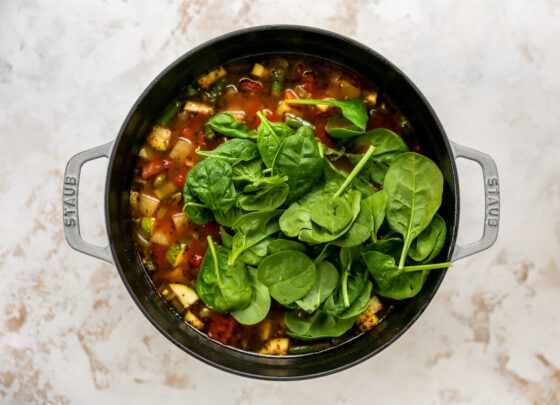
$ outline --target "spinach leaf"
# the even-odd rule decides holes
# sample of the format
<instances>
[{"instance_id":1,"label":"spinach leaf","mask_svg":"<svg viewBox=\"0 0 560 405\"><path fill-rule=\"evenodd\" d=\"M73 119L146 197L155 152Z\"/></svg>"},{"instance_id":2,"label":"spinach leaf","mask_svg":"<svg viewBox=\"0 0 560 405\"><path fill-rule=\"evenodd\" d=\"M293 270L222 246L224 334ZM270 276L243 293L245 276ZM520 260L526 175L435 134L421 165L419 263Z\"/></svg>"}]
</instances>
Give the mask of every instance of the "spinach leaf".
<instances>
[{"instance_id":1,"label":"spinach leaf","mask_svg":"<svg viewBox=\"0 0 560 405\"><path fill-rule=\"evenodd\" d=\"M240 194L237 201L238 206L245 211L268 211L278 209L286 200L289 193L289 187L283 180L279 182L262 182L258 183L253 186L245 188L243 193ZM249 189L251 193L244 192Z\"/></svg>"},{"instance_id":2,"label":"spinach leaf","mask_svg":"<svg viewBox=\"0 0 560 405\"><path fill-rule=\"evenodd\" d=\"M359 130L363 133L365 131L368 118L367 110L363 100L359 99L337 100L331 100L327 99L325 100L303 99L292 99L288 100L283 100L288 104L299 104L322 105L327 105L340 108L342 115Z\"/></svg>"},{"instance_id":3,"label":"spinach leaf","mask_svg":"<svg viewBox=\"0 0 560 405\"><path fill-rule=\"evenodd\" d=\"M232 228L236 221L242 216L246 214L246 212L239 208L234 206L225 212L218 210L213 212L213 216L217 223L228 228Z\"/></svg>"},{"instance_id":4,"label":"spinach leaf","mask_svg":"<svg viewBox=\"0 0 560 405\"><path fill-rule=\"evenodd\" d=\"M387 254L377 251L366 251L361 254L368 270L375 280L375 291L378 295L398 300L414 297L420 291L429 273L429 270L448 268L452 264L448 262L444 263L428 264L412 266L405 266L400 270L396 264L395 258Z\"/></svg>"},{"instance_id":5,"label":"spinach leaf","mask_svg":"<svg viewBox=\"0 0 560 405\"><path fill-rule=\"evenodd\" d=\"M339 275L337 270L334 265L327 261L322 261L317 264L316 269L317 272L314 284L304 297L296 301L296 304L303 310L309 313L311 313L318 309L323 302L334 290L338 286Z\"/></svg>"},{"instance_id":6,"label":"spinach leaf","mask_svg":"<svg viewBox=\"0 0 560 405\"><path fill-rule=\"evenodd\" d=\"M403 153L408 151L408 147L401 136L390 130L385 128L377 128L367 132L356 139L353 143L353 148L365 150L370 145L375 145L375 150L373 156L374 159L385 164L390 165L394 159Z\"/></svg>"},{"instance_id":7,"label":"spinach leaf","mask_svg":"<svg viewBox=\"0 0 560 405\"><path fill-rule=\"evenodd\" d=\"M327 314L319 309L310 316L297 310L287 312L284 318L288 330L288 334L296 339L307 340L341 336L353 327L356 317L343 319Z\"/></svg>"},{"instance_id":8,"label":"spinach leaf","mask_svg":"<svg viewBox=\"0 0 560 405\"><path fill-rule=\"evenodd\" d=\"M329 118L325 127L327 134L333 138L342 139L342 140L356 137L364 133L364 129L361 128L355 125L348 119L341 115L336 115Z\"/></svg>"},{"instance_id":9,"label":"spinach leaf","mask_svg":"<svg viewBox=\"0 0 560 405\"><path fill-rule=\"evenodd\" d=\"M384 187L387 193L386 218L391 229L403 236L404 244L398 267L402 271L409 248L412 242L430 223L441 204L443 189L443 177L437 165L428 158L413 152L408 152L403 154L390 166L385 178Z\"/></svg>"},{"instance_id":10,"label":"spinach leaf","mask_svg":"<svg viewBox=\"0 0 560 405\"><path fill-rule=\"evenodd\" d=\"M257 146L255 142L245 139L233 138L219 145L214 150L207 151L196 149L196 153L202 156L225 160L233 166L241 162L250 161L259 157L259 154Z\"/></svg>"},{"instance_id":11,"label":"spinach leaf","mask_svg":"<svg viewBox=\"0 0 560 405\"><path fill-rule=\"evenodd\" d=\"M231 138L252 139L256 139L256 134L248 129L247 125L238 121L233 115L228 113L223 112L217 114L213 116L209 119L208 124L214 131L224 135Z\"/></svg>"},{"instance_id":12,"label":"spinach leaf","mask_svg":"<svg viewBox=\"0 0 560 405\"><path fill-rule=\"evenodd\" d=\"M237 195L232 178L232 168L230 164L225 161L217 159L205 159L194 166L187 175L185 185L190 193L196 197L209 209L213 211L219 210L225 212L236 203Z\"/></svg>"},{"instance_id":13,"label":"spinach leaf","mask_svg":"<svg viewBox=\"0 0 560 405\"><path fill-rule=\"evenodd\" d=\"M304 252L307 252L307 247L303 244L299 242L287 239L274 239L269 242L268 247L268 254L271 254L286 250L296 250Z\"/></svg>"},{"instance_id":14,"label":"spinach leaf","mask_svg":"<svg viewBox=\"0 0 560 405\"><path fill-rule=\"evenodd\" d=\"M183 210L185 216L193 222L199 225L203 225L213 220L214 218L212 211L210 210L190 193L190 191L186 184L185 185L183 191L183 199L184 203Z\"/></svg>"},{"instance_id":15,"label":"spinach leaf","mask_svg":"<svg viewBox=\"0 0 560 405\"><path fill-rule=\"evenodd\" d=\"M281 212L278 209L273 211L257 212L252 212L239 217L237 221L233 224L233 229L235 233L232 240L232 250L228 262L230 264L234 263L238 256L246 250L260 242L278 231L279 227L277 219Z\"/></svg>"},{"instance_id":16,"label":"spinach leaf","mask_svg":"<svg viewBox=\"0 0 560 405\"><path fill-rule=\"evenodd\" d=\"M256 274L257 270L253 268L248 271L249 275L249 279L251 283L251 287L253 292L251 301L247 307L232 312L232 316L240 323L246 325L253 325L262 321L267 315L270 309L271 301L269 290L264 284L259 281Z\"/></svg>"},{"instance_id":17,"label":"spinach leaf","mask_svg":"<svg viewBox=\"0 0 560 405\"><path fill-rule=\"evenodd\" d=\"M268 287L272 297L282 305L288 305L305 296L314 284L316 276L316 267L313 261L305 253L295 250L286 250L268 256L262 260L258 267L258 279Z\"/></svg>"},{"instance_id":18,"label":"spinach leaf","mask_svg":"<svg viewBox=\"0 0 560 405\"><path fill-rule=\"evenodd\" d=\"M211 309L220 313L224 313L245 308L251 301L252 293L245 265L241 263L228 264L229 250L215 244L210 236L208 236L208 248L203 259L197 279L196 284L196 291L202 301Z\"/></svg>"},{"instance_id":19,"label":"spinach leaf","mask_svg":"<svg viewBox=\"0 0 560 405\"><path fill-rule=\"evenodd\" d=\"M439 253L445 244L446 234L446 225L444 220L440 215L436 214L433 218L428 227L421 232L418 236L411 244L408 252L408 256L417 262L427 263L434 259Z\"/></svg>"},{"instance_id":20,"label":"spinach leaf","mask_svg":"<svg viewBox=\"0 0 560 405\"><path fill-rule=\"evenodd\" d=\"M272 168L274 162L279 148L284 139L285 138L294 134L294 131L287 125L283 123L278 123L269 121L263 112L259 111L257 114L261 121L257 131L257 146L263 161L267 168Z\"/></svg>"},{"instance_id":21,"label":"spinach leaf","mask_svg":"<svg viewBox=\"0 0 560 405\"><path fill-rule=\"evenodd\" d=\"M284 139L279 147L272 165L273 174L288 178L287 183L289 187L289 192L287 198L288 203L295 201L304 195L322 175L323 160L320 156L316 141L300 134L295 134Z\"/></svg>"}]
</instances>

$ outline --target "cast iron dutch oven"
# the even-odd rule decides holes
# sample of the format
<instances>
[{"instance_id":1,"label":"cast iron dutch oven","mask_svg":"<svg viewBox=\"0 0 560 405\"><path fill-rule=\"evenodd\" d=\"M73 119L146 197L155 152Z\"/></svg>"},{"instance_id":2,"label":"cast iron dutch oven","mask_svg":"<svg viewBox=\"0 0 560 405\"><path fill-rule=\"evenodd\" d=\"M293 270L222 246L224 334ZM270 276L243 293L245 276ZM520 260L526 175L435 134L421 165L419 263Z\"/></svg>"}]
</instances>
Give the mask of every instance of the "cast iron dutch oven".
<instances>
[{"instance_id":1,"label":"cast iron dutch oven","mask_svg":"<svg viewBox=\"0 0 560 405\"><path fill-rule=\"evenodd\" d=\"M66 238L71 247L77 250L115 264L126 287L139 308L157 329L179 348L213 366L241 375L264 379L291 380L321 376L348 368L379 353L407 331L429 304L445 276L445 271L432 271L421 292L414 298L401 302L397 310L377 327L340 345L321 352L302 355L272 356L254 354L231 348L210 339L180 320L156 291L147 273L144 269L134 245L129 212L129 191L136 155L158 115L183 86L218 66L240 58L273 54L294 54L318 56L344 65L371 78L398 104L424 145L426 154L436 162L444 175L444 194L441 212L447 223L448 231L446 244L440 261L454 261L481 251L491 246L497 238L499 219L498 176L496 166L490 157L482 153L449 141L436 115L425 98L403 72L375 51L353 40L331 32L308 27L282 25L256 27L233 32L209 41L184 54L160 74L141 95L124 121L117 138L113 141L75 155L68 162L64 179L63 213ZM105 156L109 160L105 191L105 219L109 242L107 247L94 246L84 241L80 236L77 199L81 167L87 161ZM459 190L456 159L462 157L479 163L483 174L486 204L482 239L465 246L458 246L456 242L459 219Z\"/></svg>"}]
</instances>

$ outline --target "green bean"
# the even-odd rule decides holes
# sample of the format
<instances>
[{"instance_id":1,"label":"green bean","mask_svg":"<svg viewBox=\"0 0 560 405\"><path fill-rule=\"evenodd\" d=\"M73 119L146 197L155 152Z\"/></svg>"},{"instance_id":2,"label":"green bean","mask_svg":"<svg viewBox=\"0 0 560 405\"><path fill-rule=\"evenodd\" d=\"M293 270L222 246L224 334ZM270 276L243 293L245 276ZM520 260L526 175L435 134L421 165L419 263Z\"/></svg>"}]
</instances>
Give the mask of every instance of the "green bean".
<instances>
[{"instance_id":1,"label":"green bean","mask_svg":"<svg viewBox=\"0 0 560 405\"><path fill-rule=\"evenodd\" d=\"M274 68L271 73L272 79L271 90L271 94L275 96L280 95L282 91L284 81L285 73L284 69L278 68Z\"/></svg>"},{"instance_id":2,"label":"green bean","mask_svg":"<svg viewBox=\"0 0 560 405\"><path fill-rule=\"evenodd\" d=\"M158 124L163 125L167 125L174 118L181 108L183 104L183 103L177 100L175 100L167 106L158 120Z\"/></svg>"},{"instance_id":3,"label":"green bean","mask_svg":"<svg viewBox=\"0 0 560 405\"><path fill-rule=\"evenodd\" d=\"M332 346L329 342L321 342L317 343L309 344L304 344L291 347L289 350L289 354L305 354L325 350Z\"/></svg>"},{"instance_id":4,"label":"green bean","mask_svg":"<svg viewBox=\"0 0 560 405\"><path fill-rule=\"evenodd\" d=\"M288 113L286 114L285 115L285 123L290 126L295 128L299 128L303 126L307 126L313 129L315 129L315 127L309 122L293 114Z\"/></svg>"}]
</instances>

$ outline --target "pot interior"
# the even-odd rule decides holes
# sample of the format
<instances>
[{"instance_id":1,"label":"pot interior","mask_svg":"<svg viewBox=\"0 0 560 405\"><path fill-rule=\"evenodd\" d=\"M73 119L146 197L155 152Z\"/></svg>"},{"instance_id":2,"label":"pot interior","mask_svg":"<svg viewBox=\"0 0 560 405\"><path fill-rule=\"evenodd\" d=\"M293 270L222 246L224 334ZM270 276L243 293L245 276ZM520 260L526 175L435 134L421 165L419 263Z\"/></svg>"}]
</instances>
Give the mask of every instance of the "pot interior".
<instances>
[{"instance_id":1,"label":"pot interior","mask_svg":"<svg viewBox=\"0 0 560 405\"><path fill-rule=\"evenodd\" d=\"M370 78L388 94L409 120L427 155L437 163L444 176L444 196L440 213L446 219L448 230L446 244L438 260L446 261L451 259L456 238L459 213L457 175L455 163L448 140L435 114L421 93L401 71L376 52L350 39L328 32L307 27L287 26L267 26L248 29L228 34L206 43L183 55L156 78L141 95L124 121L110 158L106 191L106 218L110 244L117 268L129 292L141 310L157 329L183 350L213 366L238 374L265 379L300 379L323 375L347 368L378 353L404 333L426 308L445 276L445 271L432 271L420 294L413 298L399 303L396 311L373 329L342 344L322 352L293 356L264 356L232 349L210 339L182 321L156 291L141 263L132 236L129 209L129 191L137 152L152 126L157 116L182 87L221 64L240 58L282 54L296 54L320 57L341 64Z\"/></svg>"}]
</instances>

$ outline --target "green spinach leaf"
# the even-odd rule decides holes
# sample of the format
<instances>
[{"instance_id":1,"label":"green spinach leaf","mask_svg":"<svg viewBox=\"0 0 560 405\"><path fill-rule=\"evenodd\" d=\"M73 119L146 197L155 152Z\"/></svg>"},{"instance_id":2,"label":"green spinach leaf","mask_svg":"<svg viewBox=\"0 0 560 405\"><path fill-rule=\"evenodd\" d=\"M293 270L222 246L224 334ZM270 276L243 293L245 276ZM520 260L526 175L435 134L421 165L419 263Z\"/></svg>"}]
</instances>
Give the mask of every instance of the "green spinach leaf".
<instances>
[{"instance_id":1,"label":"green spinach leaf","mask_svg":"<svg viewBox=\"0 0 560 405\"><path fill-rule=\"evenodd\" d=\"M258 279L268 287L272 297L282 305L289 305L305 296L313 286L316 278L316 267L313 261L303 252L296 250L286 250L268 256L262 260L258 267Z\"/></svg>"},{"instance_id":2,"label":"green spinach leaf","mask_svg":"<svg viewBox=\"0 0 560 405\"><path fill-rule=\"evenodd\" d=\"M327 261L322 261L317 264L316 269L317 272L314 284L304 297L296 301L296 304L303 310L309 313L311 313L318 309L323 302L334 290L338 286L339 275L337 270L334 265Z\"/></svg>"},{"instance_id":3,"label":"green spinach leaf","mask_svg":"<svg viewBox=\"0 0 560 405\"><path fill-rule=\"evenodd\" d=\"M215 149L208 151L196 149L196 153L202 156L225 160L233 166L241 162L250 161L259 157L259 154L257 146L255 142L247 139L243 139L233 138L217 146Z\"/></svg>"},{"instance_id":4,"label":"green spinach leaf","mask_svg":"<svg viewBox=\"0 0 560 405\"><path fill-rule=\"evenodd\" d=\"M325 99L327 100L304 99L291 99L284 101L288 104L299 104L322 105L327 105L340 108L342 115L359 130L363 133L365 131L368 118L367 110L363 100L359 99L337 100L333 100Z\"/></svg>"},{"instance_id":5,"label":"green spinach leaf","mask_svg":"<svg viewBox=\"0 0 560 405\"><path fill-rule=\"evenodd\" d=\"M217 159L205 159L194 166L187 175L185 185L190 193L196 197L209 209L213 211L219 210L225 212L236 203L237 195L232 178L232 168L230 164L225 161Z\"/></svg>"},{"instance_id":6,"label":"green spinach leaf","mask_svg":"<svg viewBox=\"0 0 560 405\"><path fill-rule=\"evenodd\" d=\"M229 250L220 246L216 245L210 236L208 236L208 248L202 262L196 283L196 291L202 301L211 309L220 313L226 313L230 311L242 309L249 305L252 296L252 292L247 274L246 266L241 263L228 264Z\"/></svg>"},{"instance_id":7,"label":"green spinach leaf","mask_svg":"<svg viewBox=\"0 0 560 405\"><path fill-rule=\"evenodd\" d=\"M252 131L249 130L246 124L240 122L231 114L222 112L217 114L213 116L209 119L208 124L214 131L224 135L231 138L252 139L256 139L257 135Z\"/></svg>"},{"instance_id":8,"label":"green spinach leaf","mask_svg":"<svg viewBox=\"0 0 560 405\"><path fill-rule=\"evenodd\" d=\"M238 310L232 312L232 316L240 323L244 325L253 325L262 321L267 315L270 309L271 303L270 293L267 287L257 279L256 269L249 269L249 279L251 283L251 287L253 292L251 300L248 306L242 309Z\"/></svg>"},{"instance_id":9,"label":"green spinach leaf","mask_svg":"<svg viewBox=\"0 0 560 405\"><path fill-rule=\"evenodd\" d=\"M408 256L417 262L427 263L433 260L439 253L445 244L446 234L446 225L444 220L440 215L436 214L433 218L428 227L422 231L415 240L411 243L408 253Z\"/></svg>"},{"instance_id":10,"label":"green spinach leaf","mask_svg":"<svg viewBox=\"0 0 560 405\"><path fill-rule=\"evenodd\" d=\"M282 212L278 210L273 211L257 212L252 212L239 217L237 221L233 224L233 229L235 233L232 240L232 250L228 262L230 264L234 263L238 256L246 250L279 231L279 227L277 218Z\"/></svg>"},{"instance_id":11,"label":"green spinach leaf","mask_svg":"<svg viewBox=\"0 0 560 405\"><path fill-rule=\"evenodd\" d=\"M286 137L280 145L276 154L272 167L273 173L283 177L287 177L287 184L289 187L289 191L287 199L288 203L295 201L304 195L322 175L323 160L320 156L316 141L310 139L304 135L298 134Z\"/></svg>"},{"instance_id":12,"label":"green spinach leaf","mask_svg":"<svg viewBox=\"0 0 560 405\"><path fill-rule=\"evenodd\" d=\"M294 134L294 131L287 125L283 123L278 123L269 121L263 112L259 111L257 114L261 121L257 131L257 146L263 161L267 168L272 168L274 162L280 146L285 138Z\"/></svg>"},{"instance_id":13,"label":"green spinach leaf","mask_svg":"<svg viewBox=\"0 0 560 405\"><path fill-rule=\"evenodd\" d=\"M443 177L437 165L428 158L413 152L406 152L396 159L390 167L385 177L384 188L387 194L386 218L391 229L403 236L404 244L398 267L401 271L404 266L408 251L412 242L430 223L441 204L443 189Z\"/></svg>"},{"instance_id":14,"label":"green spinach leaf","mask_svg":"<svg viewBox=\"0 0 560 405\"><path fill-rule=\"evenodd\" d=\"M297 310L287 312L284 319L287 327L289 335L295 338L303 340L310 340L315 339L341 336L353 327L356 317L343 319L327 314L319 309L310 316Z\"/></svg>"}]
</instances>

